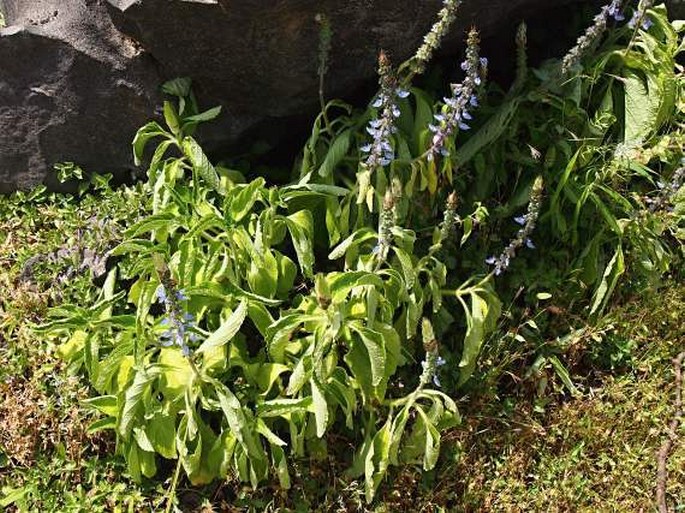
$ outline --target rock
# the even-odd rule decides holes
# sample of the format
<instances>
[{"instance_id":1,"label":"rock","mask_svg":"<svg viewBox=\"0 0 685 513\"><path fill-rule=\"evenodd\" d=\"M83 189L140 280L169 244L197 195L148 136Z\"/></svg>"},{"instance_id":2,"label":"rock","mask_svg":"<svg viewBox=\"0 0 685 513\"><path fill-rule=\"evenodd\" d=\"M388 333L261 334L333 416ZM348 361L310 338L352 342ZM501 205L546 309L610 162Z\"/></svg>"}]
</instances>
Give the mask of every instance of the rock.
<instances>
[{"instance_id":1,"label":"rock","mask_svg":"<svg viewBox=\"0 0 685 513\"><path fill-rule=\"evenodd\" d=\"M149 119L160 100L157 93L160 79L154 64L133 40L119 32L113 25L104 6L96 2L33 0L5 0L0 6L9 25L0 32L0 194L27 188L45 181L51 188L59 187L52 168L56 162L73 161L87 169L122 174L132 167L130 142L138 127Z\"/></svg>"},{"instance_id":2,"label":"rock","mask_svg":"<svg viewBox=\"0 0 685 513\"><path fill-rule=\"evenodd\" d=\"M30 0L0 0L8 27L0 31L0 193L45 182L55 187L52 167L56 162L73 161L88 170L123 175L133 168L129 144L137 128L151 118L160 104L159 85L167 79L188 75L203 106L223 105L223 116L200 134L210 151L237 140L256 125L287 123L292 117L311 119L318 109L318 80L317 76L318 28L315 18L318 13L326 14L334 31L326 89L327 98L348 97L374 77L377 51L383 47L397 64L412 54L433 22L443 0ZM464 0L460 15L445 48L453 50L460 45L466 29L475 24L486 37L511 26L531 14L549 8L549 0ZM556 14L563 5L581 0L558 0L554 6Z\"/></svg>"}]
</instances>

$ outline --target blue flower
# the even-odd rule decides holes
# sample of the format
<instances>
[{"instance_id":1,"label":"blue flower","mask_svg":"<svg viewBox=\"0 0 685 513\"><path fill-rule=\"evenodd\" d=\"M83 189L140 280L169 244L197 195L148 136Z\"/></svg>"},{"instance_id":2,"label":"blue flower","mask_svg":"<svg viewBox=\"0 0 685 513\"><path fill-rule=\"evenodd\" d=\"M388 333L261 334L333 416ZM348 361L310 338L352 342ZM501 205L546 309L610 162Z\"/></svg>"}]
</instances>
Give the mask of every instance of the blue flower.
<instances>
[{"instance_id":1,"label":"blue flower","mask_svg":"<svg viewBox=\"0 0 685 513\"><path fill-rule=\"evenodd\" d=\"M168 298L164 285L160 284L157 288L155 292L155 294L158 300L162 303L166 302Z\"/></svg>"},{"instance_id":2,"label":"blue flower","mask_svg":"<svg viewBox=\"0 0 685 513\"><path fill-rule=\"evenodd\" d=\"M522 226L526 224L526 217L525 215L521 215L514 218L514 221L518 224Z\"/></svg>"},{"instance_id":3,"label":"blue flower","mask_svg":"<svg viewBox=\"0 0 685 513\"><path fill-rule=\"evenodd\" d=\"M440 113L433 116L438 123L427 127L436 135L432 138L431 146L426 153L426 157L431 162L436 155L449 155L449 151L443 151L444 147L451 136L459 130L466 131L471 127L463 120L471 120L472 116L467 110L468 106L477 106L476 89L482 82L487 70L487 59L479 57L479 37L474 28L469 34L467 44L466 59L459 65L466 75L462 83L451 85L452 95L443 99L444 104Z\"/></svg>"},{"instance_id":4,"label":"blue flower","mask_svg":"<svg viewBox=\"0 0 685 513\"><path fill-rule=\"evenodd\" d=\"M607 14L613 17L615 21L622 21L626 18L621 11L621 4L620 0L615 0L607 7Z\"/></svg>"},{"instance_id":5,"label":"blue flower","mask_svg":"<svg viewBox=\"0 0 685 513\"><path fill-rule=\"evenodd\" d=\"M628 25L632 30L636 27L639 20L642 20L641 25L642 30L647 31L652 27L653 23L652 19L643 12L645 10L637 9L628 23Z\"/></svg>"}]
</instances>

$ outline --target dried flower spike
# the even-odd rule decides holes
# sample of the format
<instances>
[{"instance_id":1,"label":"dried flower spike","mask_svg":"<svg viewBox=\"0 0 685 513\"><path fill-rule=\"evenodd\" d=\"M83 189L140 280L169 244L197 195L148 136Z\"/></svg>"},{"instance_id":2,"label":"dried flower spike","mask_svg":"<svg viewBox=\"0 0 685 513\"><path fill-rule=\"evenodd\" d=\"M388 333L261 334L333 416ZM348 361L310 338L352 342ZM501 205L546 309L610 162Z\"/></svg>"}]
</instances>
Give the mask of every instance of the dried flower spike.
<instances>
[{"instance_id":1,"label":"dried flower spike","mask_svg":"<svg viewBox=\"0 0 685 513\"><path fill-rule=\"evenodd\" d=\"M385 194L379 221L378 241L374 251L379 263L384 262L387 258L392 241L392 230L395 225L395 199L391 189L388 189Z\"/></svg>"},{"instance_id":2,"label":"dried flower spike","mask_svg":"<svg viewBox=\"0 0 685 513\"><path fill-rule=\"evenodd\" d=\"M519 25L516 36L517 67L516 76L512 89L517 90L521 88L524 84L528 74L527 42L527 26L525 22L523 22Z\"/></svg>"},{"instance_id":3,"label":"dried flower spike","mask_svg":"<svg viewBox=\"0 0 685 513\"><path fill-rule=\"evenodd\" d=\"M435 51L439 48L442 41L448 32L456 17L457 10L461 4L461 0L444 0L442 8L438 14L438 20L432 27L429 33L424 37L424 41L422 45L411 60L410 62L412 74L420 74L424 72L427 64L431 59Z\"/></svg>"},{"instance_id":4,"label":"dried flower spike","mask_svg":"<svg viewBox=\"0 0 685 513\"><path fill-rule=\"evenodd\" d=\"M420 377L420 387L423 387L432 381L435 386L440 387L441 385L438 376L438 368L447 362L439 355L439 345L435 337L432 325L428 319L424 318L422 322L422 330L424 350L426 351L426 358L421 363L423 371Z\"/></svg>"}]
</instances>

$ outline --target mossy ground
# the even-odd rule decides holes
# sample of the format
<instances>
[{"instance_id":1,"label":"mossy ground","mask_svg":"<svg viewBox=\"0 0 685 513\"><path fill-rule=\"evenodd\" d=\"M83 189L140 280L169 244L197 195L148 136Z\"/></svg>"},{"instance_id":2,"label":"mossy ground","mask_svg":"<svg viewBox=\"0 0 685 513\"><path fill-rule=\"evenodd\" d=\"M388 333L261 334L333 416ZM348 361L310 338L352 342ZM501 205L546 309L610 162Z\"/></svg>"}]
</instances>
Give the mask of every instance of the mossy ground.
<instances>
[{"instance_id":1,"label":"mossy ground","mask_svg":"<svg viewBox=\"0 0 685 513\"><path fill-rule=\"evenodd\" d=\"M560 387L548 386L544 393L522 364L505 367L483 390L460 399L464 424L445 437L441 462L432 473L409 467L392 472L375 504L365 505L362 483L343 477L344 463L334 455L349 452L345 440L328 439L329 458L295 463L292 489L286 492L268 485L255 492L233 480L202 489L178 488L181 511L655 511L657 452L665 436L665 426L673 417L674 377L672 358L685 348L685 285L671 278L659 290L615 304L604 319L584 330L562 356L581 393L574 398ZM96 213L103 198L86 198L79 205L58 197L37 202L9 200L0 213L0 503L8 511L162 511L169 479L135 485L126 476L122 460L115 455L112 436L88 433L87 427L93 417L79 403L89 394L84 382L69 373L56 354L56 341L47 340L31 327L45 319L46 308L66 296L88 298L92 292L88 272L65 283L57 281L65 262L47 263L30 279L22 276L27 259L75 244L89 216ZM676 511L685 511L685 426L680 426L678 439L668 461L668 501ZM120 192L111 194L109 215L114 220L128 215L132 198Z\"/></svg>"}]
</instances>

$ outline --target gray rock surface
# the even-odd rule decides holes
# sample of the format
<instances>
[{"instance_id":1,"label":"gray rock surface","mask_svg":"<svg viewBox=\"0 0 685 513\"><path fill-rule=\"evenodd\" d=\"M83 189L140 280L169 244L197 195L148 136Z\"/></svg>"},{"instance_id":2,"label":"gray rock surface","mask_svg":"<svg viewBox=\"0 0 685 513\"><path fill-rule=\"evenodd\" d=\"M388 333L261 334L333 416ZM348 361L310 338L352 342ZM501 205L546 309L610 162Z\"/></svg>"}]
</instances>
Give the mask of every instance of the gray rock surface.
<instances>
[{"instance_id":1,"label":"gray rock surface","mask_svg":"<svg viewBox=\"0 0 685 513\"><path fill-rule=\"evenodd\" d=\"M121 177L133 168L129 144L137 128L151 117L160 103L159 84L172 77L189 76L203 106L223 105L222 117L201 135L210 150L238 138L256 124L315 114L318 107L317 78L318 29L314 16L323 12L330 20L334 33L326 92L328 97L347 96L374 76L377 50L386 49L396 63L410 56L435 18L443 0L0 0L0 9L5 15L7 27L0 30L0 194L44 182L55 187L53 164L70 160L91 171L118 173ZM550 9L550 0L465 0L457 24L446 46L456 48L469 25L477 25L485 35L490 35L540 9ZM581 0L554 0L555 9Z\"/></svg>"},{"instance_id":2,"label":"gray rock surface","mask_svg":"<svg viewBox=\"0 0 685 513\"><path fill-rule=\"evenodd\" d=\"M138 126L147 120L159 101L158 94L159 77L151 60L133 40L119 32L113 25L104 6L96 2L33 0L0 0L0 7L5 14L8 26L0 31L0 193L30 187L44 181L54 187L56 183L52 169L56 162L75 161L87 169L119 172L130 166L130 140Z\"/></svg>"}]
</instances>

